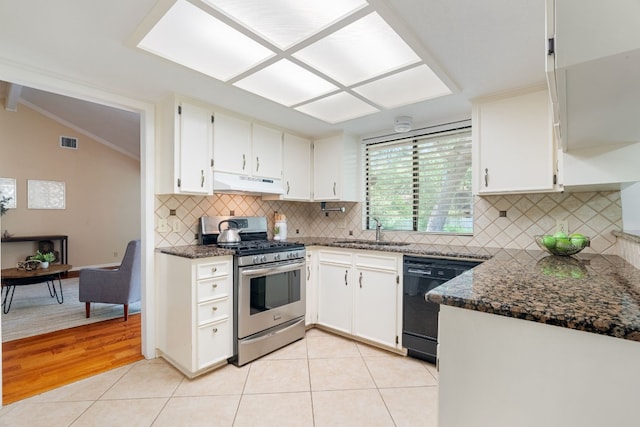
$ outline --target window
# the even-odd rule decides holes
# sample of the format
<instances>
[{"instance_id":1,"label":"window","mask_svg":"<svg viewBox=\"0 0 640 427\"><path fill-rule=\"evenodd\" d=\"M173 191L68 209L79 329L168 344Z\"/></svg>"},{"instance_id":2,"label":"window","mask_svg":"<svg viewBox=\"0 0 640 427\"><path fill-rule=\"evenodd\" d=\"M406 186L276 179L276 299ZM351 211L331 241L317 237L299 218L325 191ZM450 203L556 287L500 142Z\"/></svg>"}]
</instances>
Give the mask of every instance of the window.
<instances>
[{"instance_id":1,"label":"window","mask_svg":"<svg viewBox=\"0 0 640 427\"><path fill-rule=\"evenodd\" d=\"M365 142L364 148L365 168L365 196L364 223L367 229L375 228L375 217L381 222L385 230L400 230L436 233L461 234L471 234L473 230L473 200L471 188L471 127L465 126L457 129L432 133L399 140L380 142Z\"/></svg>"}]
</instances>

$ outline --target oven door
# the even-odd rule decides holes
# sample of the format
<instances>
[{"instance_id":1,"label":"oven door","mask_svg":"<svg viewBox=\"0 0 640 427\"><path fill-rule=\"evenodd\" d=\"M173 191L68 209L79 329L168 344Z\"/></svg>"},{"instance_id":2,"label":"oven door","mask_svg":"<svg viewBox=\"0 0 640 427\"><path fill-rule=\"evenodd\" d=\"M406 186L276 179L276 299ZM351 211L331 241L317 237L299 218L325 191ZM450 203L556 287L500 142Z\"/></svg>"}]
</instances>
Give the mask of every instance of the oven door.
<instances>
[{"instance_id":1,"label":"oven door","mask_svg":"<svg viewBox=\"0 0 640 427\"><path fill-rule=\"evenodd\" d=\"M293 261L287 261L259 266L243 267L238 268L237 332L237 338L241 339L305 315L306 305L306 292L303 273L306 264L304 259Z\"/></svg>"}]
</instances>

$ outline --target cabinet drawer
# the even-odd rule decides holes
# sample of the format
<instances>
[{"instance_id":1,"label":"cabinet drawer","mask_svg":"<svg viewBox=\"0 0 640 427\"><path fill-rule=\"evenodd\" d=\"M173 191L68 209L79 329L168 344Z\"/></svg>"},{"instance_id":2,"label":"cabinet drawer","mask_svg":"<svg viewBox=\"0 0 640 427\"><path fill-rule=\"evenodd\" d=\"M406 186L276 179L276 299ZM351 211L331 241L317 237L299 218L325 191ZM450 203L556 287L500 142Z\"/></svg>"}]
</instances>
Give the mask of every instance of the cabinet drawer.
<instances>
[{"instance_id":1,"label":"cabinet drawer","mask_svg":"<svg viewBox=\"0 0 640 427\"><path fill-rule=\"evenodd\" d=\"M398 258L391 256L384 256L362 253L358 253L356 256L356 267L364 267L374 269L381 270L398 271Z\"/></svg>"},{"instance_id":2,"label":"cabinet drawer","mask_svg":"<svg viewBox=\"0 0 640 427\"><path fill-rule=\"evenodd\" d=\"M320 262L341 264L350 265L352 264L352 256L350 252L325 251L319 251L319 260Z\"/></svg>"},{"instance_id":3,"label":"cabinet drawer","mask_svg":"<svg viewBox=\"0 0 640 427\"><path fill-rule=\"evenodd\" d=\"M230 271L230 262L226 261L221 261L217 262L211 262L199 264L196 267L196 279L198 280L229 275Z\"/></svg>"},{"instance_id":4,"label":"cabinet drawer","mask_svg":"<svg viewBox=\"0 0 640 427\"><path fill-rule=\"evenodd\" d=\"M229 305L229 298L224 298L198 304L198 324L201 325L210 322L217 321L229 318L230 312Z\"/></svg>"},{"instance_id":5,"label":"cabinet drawer","mask_svg":"<svg viewBox=\"0 0 640 427\"><path fill-rule=\"evenodd\" d=\"M210 323L199 327L197 333L197 369L202 369L212 364L226 359L232 356L232 332L231 321L227 319L222 321Z\"/></svg>"},{"instance_id":6,"label":"cabinet drawer","mask_svg":"<svg viewBox=\"0 0 640 427\"><path fill-rule=\"evenodd\" d=\"M225 277L206 279L197 282L197 302L202 302L218 298L227 297L230 295L230 276Z\"/></svg>"}]
</instances>

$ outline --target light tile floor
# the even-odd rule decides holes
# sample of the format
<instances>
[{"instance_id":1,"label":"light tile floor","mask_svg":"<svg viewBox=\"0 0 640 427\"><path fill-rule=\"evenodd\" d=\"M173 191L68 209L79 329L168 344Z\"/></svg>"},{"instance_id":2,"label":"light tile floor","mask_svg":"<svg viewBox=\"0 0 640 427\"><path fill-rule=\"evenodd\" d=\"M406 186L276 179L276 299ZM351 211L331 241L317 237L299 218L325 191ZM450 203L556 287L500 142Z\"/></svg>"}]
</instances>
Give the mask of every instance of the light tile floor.
<instances>
[{"instance_id":1,"label":"light tile floor","mask_svg":"<svg viewBox=\"0 0 640 427\"><path fill-rule=\"evenodd\" d=\"M280 427L331 426L437 426L438 375L434 365L410 358L399 356L312 328L304 339L240 368L230 365L190 381L162 359L140 361L4 407L0 411L0 426L56 427L61 426L206 426L276 426Z\"/></svg>"}]
</instances>

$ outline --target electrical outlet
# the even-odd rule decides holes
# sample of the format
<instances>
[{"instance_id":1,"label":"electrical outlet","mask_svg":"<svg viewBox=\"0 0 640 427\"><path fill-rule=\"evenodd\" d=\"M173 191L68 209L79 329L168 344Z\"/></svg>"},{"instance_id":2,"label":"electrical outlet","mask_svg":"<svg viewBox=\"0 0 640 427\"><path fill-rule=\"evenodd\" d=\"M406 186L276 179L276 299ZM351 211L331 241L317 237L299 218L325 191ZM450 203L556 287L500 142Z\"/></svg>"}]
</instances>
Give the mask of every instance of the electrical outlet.
<instances>
[{"instance_id":1,"label":"electrical outlet","mask_svg":"<svg viewBox=\"0 0 640 427\"><path fill-rule=\"evenodd\" d=\"M566 234L569 234L569 231L568 220L556 220L556 232L562 232Z\"/></svg>"},{"instance_id":2,"label":"electrical outlet","mask_svg":"<svg viewBox=\"0 0 640 427\"><path fill-rule=\"evenodd\" d=\"M158 222L158 224L157 231L161 233L166 233L170 231L168 224L168 221L165 219L160 219Z\"/></svg>"},{"instance_id":3,"label":"electrical outlet","mask_svg":"<svg viewBox=\"0 0 640 427\"><path fill-rule=\"evenodd\" d=\"M181 231L181 221L177 219L174 219L172 223L172 231L178 233Z\"/></svg>"},{"instance_id":4,"label":"electrical outlet","mask_svg":"<svg viewBox=\"0 0 640 427\"><path fill-rule=\"evenodd\" d=\"M116 251L113 252L113 257L116 258L118 257L118 252Z\"/></svg>"}]
</instances>

